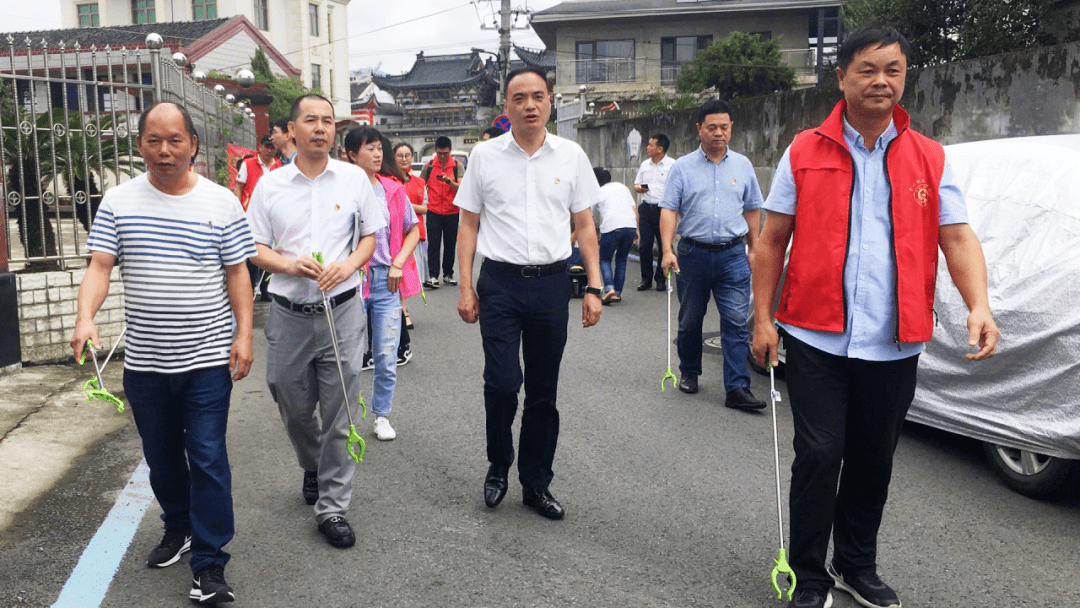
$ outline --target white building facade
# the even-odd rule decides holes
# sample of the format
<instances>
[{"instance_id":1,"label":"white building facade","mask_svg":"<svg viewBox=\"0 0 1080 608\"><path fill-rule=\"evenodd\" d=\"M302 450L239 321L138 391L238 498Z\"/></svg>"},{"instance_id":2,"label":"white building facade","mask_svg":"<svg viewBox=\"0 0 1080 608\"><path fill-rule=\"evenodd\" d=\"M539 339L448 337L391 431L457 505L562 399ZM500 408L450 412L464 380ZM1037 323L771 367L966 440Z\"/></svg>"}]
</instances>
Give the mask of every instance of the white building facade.
<instances>
[{"instance_id":1,"label":"white building facade","mask_svg":"<svg viewBox=\"0 0 1080 608\"><path fill-rule=\"evenodd\" d=\"M62 23L65 28L84 27L106 27L150 23L195 21L243 15L276 47L289 62L301 70L301 79L305 87L321 90L334 104L335 114L340 117L351 116L348 60L348 36L347 7L350 0L61 0ZM207 64L206 69L221 69ZM233 72L240 67L234 67L225 73ZM245 63L251 59L249 55L243 59Z\"/></svg>"}]
</instances>

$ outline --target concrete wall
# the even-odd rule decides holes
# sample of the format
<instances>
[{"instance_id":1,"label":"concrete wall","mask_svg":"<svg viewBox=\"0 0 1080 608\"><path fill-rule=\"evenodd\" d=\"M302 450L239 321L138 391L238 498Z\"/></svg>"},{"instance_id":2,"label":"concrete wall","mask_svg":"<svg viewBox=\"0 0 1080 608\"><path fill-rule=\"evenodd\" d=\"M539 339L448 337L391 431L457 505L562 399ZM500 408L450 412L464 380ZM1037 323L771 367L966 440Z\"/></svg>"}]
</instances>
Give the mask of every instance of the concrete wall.
<instances>
[{"instance_id":1,"label":"concrete wall","mask_svg":"<svg viewBox=\"0 0 1080 608\"><path fill-rule=\"evenodd\" d=\"M1080 42L934 67L910 75L901 105L911 113L915 128L945 144L1000 138L1080 132ZM783 152L799 131L820 124L840 98L834 78L818 87L733 102L734 133L730 148L747 155L756 167L763 191L767 193L773 171ZM622 120L590 119L578 125L578 141L594 162L611 168L613 178L629 185L644 156L649 133L663 132L672 139L670 154L677 158L699 147L692 109ZM634 128L642 137L636 158L631 158L626 141Z\"/></svg>"},{"instance_id":2,"label":"concrete wall","mask_svg":"<svg viewBox=\"0 0 1080 608\"><path fill-rule=\"evenodd\" d=\"M23 363L46 363L70 359L72 353L69 343L75 324L78 290L85 273L84 269L52 272L17 274L18 302L22 357ZM110 293L94 319L103 343L98 348L110 349L121 333L124 319L123 300L123 285L120 279L118 266L112 269Z\"/></svg>"}]
</instances>

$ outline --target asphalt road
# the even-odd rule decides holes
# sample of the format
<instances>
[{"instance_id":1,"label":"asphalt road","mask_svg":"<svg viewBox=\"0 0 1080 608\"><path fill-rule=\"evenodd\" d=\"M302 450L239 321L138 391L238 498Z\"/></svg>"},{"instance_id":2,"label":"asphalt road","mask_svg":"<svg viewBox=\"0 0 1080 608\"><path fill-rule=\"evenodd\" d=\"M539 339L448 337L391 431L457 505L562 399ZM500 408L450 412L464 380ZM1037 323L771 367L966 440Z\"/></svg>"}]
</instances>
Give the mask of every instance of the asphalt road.
<instances>
[{"instance_id":1,"label":"asphalt road","mask_svg":"<svg viewBox=\"0 0 1080 608\"><path fill-rule=\"evenodd\" d=\"M770 417L724 409L720 353L708 350L698 395L658 391L665 364L664 294L635 292L629 285L622 304L604 308L601 324L585 331L578 324L580 300L574 300L560 388L562 428L552 491L569 512L564 521L547 521L523 506L515 485L499 508L489 511L481 500L485 470L479 327L464 325L455 314L457 290L445 287L429 294L429 306L412 299L414 360L400 370L392 420L399 438L378 443L366 422L367 454L357 473L350 519L359 538L356 547L342 552L325 544L299 491L301 475L264 382L265 339L257 332L255 368L234 390L229 435L237 528L226 573L238 596L237 606L489 607L532 606L646 607L660 606L779 607L768 578L778 548ZM909 424L899 445L890 500L880 536L880 569L909 607L1080 606L1080 582L1074 561L1080 501L1041 503L1013 493L998 483L975 442ZM50 606L140 458L138 437L132 425L94 445L65 478L16 519L0 538L0 606ZM161 571L145 568L145 556L162 535L156 502L143 519L104 600L104 606L189 606L190 572L185 561ZM791 419L783 403L779 413L785 500L791 459ZM754 393L766 398L768 378L754 376ZM836 592L836 608L856 606L846 594ZM719 331L715 309L706 320L706 331Z\"/></svg>"}]
</instances>

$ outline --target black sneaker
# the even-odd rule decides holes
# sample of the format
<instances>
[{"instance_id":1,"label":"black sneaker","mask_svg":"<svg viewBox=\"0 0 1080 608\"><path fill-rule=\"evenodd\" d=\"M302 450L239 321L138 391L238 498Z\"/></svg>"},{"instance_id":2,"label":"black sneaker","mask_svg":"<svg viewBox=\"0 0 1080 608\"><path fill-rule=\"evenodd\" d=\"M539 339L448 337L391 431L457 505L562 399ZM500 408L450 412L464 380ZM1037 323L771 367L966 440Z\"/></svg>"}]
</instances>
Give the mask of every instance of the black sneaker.
<instances>
[{"instance_id":1,"label":"black sneaker","mask_svg":"<svg viewBox=\"0 0 1080 608\"><path fill-rule=\"evenodd\" d=\"M409 344L399 351L397 358L397 365L398 367L406 365L411 359L412 355L411 344Z\"/></svg>"},{"instance_id":2,"label":"black sneaker","mask_svg":"<svg viewBox=\"0 0 1080 608\"><path fill-rule=\"evenodd\" d=\"M872 572L861 575L844 575L838 572L833 565L829 564L826 568L835 583L836 587L851 594L858 603L869 608L901 608L902 604L897 595L876 573Z\"/></svg>"},{"instance_id":3,"label":"black sneaker","mask_svg":"<svg viewBox=\"0 0 1080 608\"><path fill-rule=\"evenodd\" d=\"M444 283L449 286L455 286L459 283L452 277L454 276L444 276L443 279L443 283Z\"/></svg>"},{"instance_id":4,"label":"black sneaker","mask_svg":"<svg viewBox=\"0 0 1080 608\"><path fill-rule=\"evenodd\" d=\"M191 528L167 528L159 545L150 552L147 561L147 565L152 568L163 568L171 565L180 560L182 554L190 551L191 537Z\"/></svg>"},{"instance_id":5,"label":"black sneaker","mask_svg":"<svg viewBox=\"0 0 1080 608\"><path fill-rule=\"evenodd\" d=\"M368 352L363 355L362 364L362 370L372 370L374 366L372 354L371 352Z\"/></svg>"},{"instance_id":6,"label":"black sneaker","mask_svg":"<svg viewBox=\"0 0 1080 608\"><path fill-rule=\"evenodd\" d=\"M426 290L431 290L438 289L439 286L433 283L429 280L422 283L422 287Z\"/></svg>"},{"instance_id":7,"label":"black sneaker","mask_svg":"<svg viewBox=\"0 0 1080 608\"><path fill-rule=\"evenodd\" d=\"M793 600L789 602L788 608L830 608L833 603L831 592L827 591L823 592L812 588L801 589L797 588Z\"/></svg>"},{"instance_id":8,"label":"black sneaker","mask_svg":"<svg viewBox=\"0 0 1080 608\"><path fill-rule=\"evenodd\" d=\"M302 487L302 494L307 505L314 505L317 501L319 497L319 492L317 472L313 471L304 471Z\"/></svg>"},{"instance_id":9,"label":"black sneaker","mask_svg":"<svg viewBox=\"0 0 1080 608\"><path fill-rule=\"evenodd\" d=\"M332 516L321 523L318 527L319 531L325 536L328 543L333 546L339 548L347 548L355 545L355 536L348 521L343 516Z\"/></svg>"},{"instance_id":10,"label":"black sneaker","mask_svg":"<svg viewBox=\"0 0 1080 608\"><path fill-rule=\"evenodd\" d=\"M215 564L201 570L193 576L193 585L188 597L192 600L203 605L209 605L235 601L235 596L232 589L225 580L223 571L225 567Z\"/></svg>"}]
</instances>

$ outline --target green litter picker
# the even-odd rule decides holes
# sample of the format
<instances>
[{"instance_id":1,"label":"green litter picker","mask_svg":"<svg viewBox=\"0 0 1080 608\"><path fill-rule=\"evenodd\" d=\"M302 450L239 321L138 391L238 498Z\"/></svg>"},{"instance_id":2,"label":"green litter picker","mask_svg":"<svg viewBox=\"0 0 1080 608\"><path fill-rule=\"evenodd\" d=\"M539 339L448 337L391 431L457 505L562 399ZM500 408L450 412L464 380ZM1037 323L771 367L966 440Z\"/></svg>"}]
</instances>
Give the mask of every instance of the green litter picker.
<instances>
[{"instance_id":1,"label":"green litter picker","mask_svg":"<svg viewBox=\"0 0 1080 608\"><path fill-rule=\"evenodd\" d=\"M83 365L85 361L86 351L90 352L95 369L96 375L85 382L83 386L83 391L88 401L99 399L116 405L118 413L124 413L124 405L122 401L105 388L102 376L103 366L99 366L95 348L91 339L88 339L79 359L79 364Z\"/></svg>"},{"instance_id":2,"label":"green litter picker","mask_svg":"<svg viewBox=\"0 0 1080 608\"><path fill-rule=\"evenodd\" d=\"M347 442L347 449L354 462L361 462L366 449L366 444L357 431L353 420L352 411L349 403L347 386L341 364L341 359L337 334L331 304L326 292L321 292L325 312L328 324L338 372L344 397L345 405L349 420L349 434ZM358 399L362 420L366 420L366 408L361 394ZM311 255L319 264L324 264L322 252L316 252ZM354 445L359 445L359 451L354 449Z\"/></svg>"},{"instance_id":3,"label":"green litter picker","mask_svg":"<svg viewBox=\"0 0 1080 608\"><path fill-rule=\"evenodd\" d=\"M779 539L779 545L778 557L774 560L774 567L771 573L772 586L777 593L777 599L782 599L784 595L778 582L779 575L786 575L791 584L787 592L787 599L791 602L797 583L796 576L788 563L784 543L784 531L782 511L782 498L776 413L776 404L781 401L781 396L775 387L774 369L770 360L767 364L770 375L770 399L772 407L772 418L774 445L774 463L776 478L776 487Z\"/></svg>"}]
</instances>

